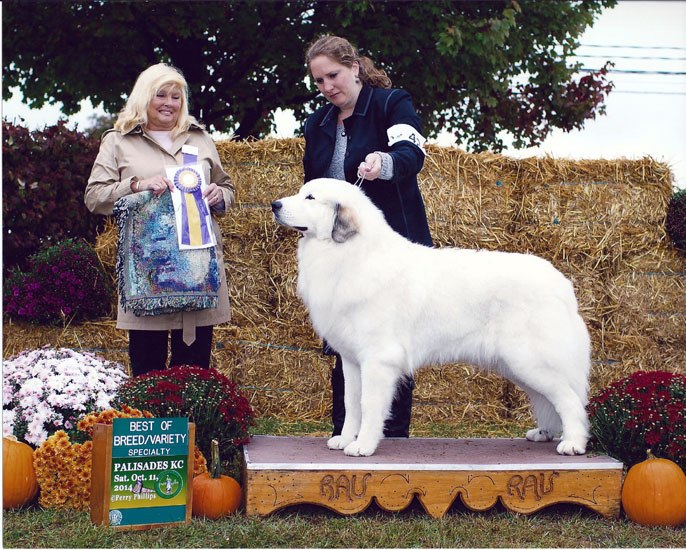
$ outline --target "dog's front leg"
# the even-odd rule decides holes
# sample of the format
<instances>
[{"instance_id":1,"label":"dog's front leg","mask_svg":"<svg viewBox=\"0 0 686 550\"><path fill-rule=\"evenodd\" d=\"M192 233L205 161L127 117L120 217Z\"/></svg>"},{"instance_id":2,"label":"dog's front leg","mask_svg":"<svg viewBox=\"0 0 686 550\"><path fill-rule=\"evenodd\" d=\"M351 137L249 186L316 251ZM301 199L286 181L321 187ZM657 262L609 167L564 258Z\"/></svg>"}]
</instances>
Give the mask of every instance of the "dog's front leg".
<instances>
[{"instance_id":1,"label":"dog's front leg","mask_svg":"<svg viewBox=\"0 0 686 550\"><path fill-rule=\"evenodd\" d=\"M397 388L398 377L394 368L381 362L373 361L363 363L361 367L361 421L359 433L357 439L345 447L344 451L346 455L355 456L369 456L374 453L383 436L384 423L389 414L394 396Z\"/></svg>"},{"instance_id":2,"label":"dog's front leg","mask_svg":"<svg viewBox=\"0 0 686 550\"><path fill-rule=\"evenodd\" d=\"M340 435L331 437L327 442L328 448L336 450L345 449L350 443L354 441L359 432L361 415L360 406L360 387L361 383L359 366L343 357L341 357L344 377L344 393L345 419Z\"/></svg>"}]
</instances>

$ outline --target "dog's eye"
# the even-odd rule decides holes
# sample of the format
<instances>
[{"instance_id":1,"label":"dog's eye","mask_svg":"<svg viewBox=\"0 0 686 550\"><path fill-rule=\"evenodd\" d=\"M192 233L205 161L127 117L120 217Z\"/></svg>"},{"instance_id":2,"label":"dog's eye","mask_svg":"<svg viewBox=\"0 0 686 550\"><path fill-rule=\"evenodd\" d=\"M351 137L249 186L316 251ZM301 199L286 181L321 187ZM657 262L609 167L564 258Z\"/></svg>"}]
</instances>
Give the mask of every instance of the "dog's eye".
<instances>
[{"instance_id":1,"label":"dog's eye","mask_svg":"<svg viewBox=\"0 0 686 550\"><path fill-rule=\"evenodd\" d=\"M307 200L314 200L314 196L310 194L309 194L304 198Z\"/></svg>"}]
</instances>

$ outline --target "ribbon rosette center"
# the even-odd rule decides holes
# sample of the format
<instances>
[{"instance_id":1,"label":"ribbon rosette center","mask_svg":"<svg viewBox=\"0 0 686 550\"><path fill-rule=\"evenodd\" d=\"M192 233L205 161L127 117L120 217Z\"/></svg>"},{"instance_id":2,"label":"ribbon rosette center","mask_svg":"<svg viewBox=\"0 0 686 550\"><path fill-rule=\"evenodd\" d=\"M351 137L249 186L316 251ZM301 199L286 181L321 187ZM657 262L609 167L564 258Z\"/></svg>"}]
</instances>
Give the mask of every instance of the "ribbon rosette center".
<instances>
[{"instance_id":1,"label":"ribbon rosette center","mask_svg":"<svg viewBox=\"0 0 686 550\"><path fill-rule=\"evenodd\" d=\"M178 171L175 176L174 181L175 186L182 192L191 193L199 189L201 184L201 179L198 173L194 170L190 168L185 168Z\"/></svg>"}]
</instances>

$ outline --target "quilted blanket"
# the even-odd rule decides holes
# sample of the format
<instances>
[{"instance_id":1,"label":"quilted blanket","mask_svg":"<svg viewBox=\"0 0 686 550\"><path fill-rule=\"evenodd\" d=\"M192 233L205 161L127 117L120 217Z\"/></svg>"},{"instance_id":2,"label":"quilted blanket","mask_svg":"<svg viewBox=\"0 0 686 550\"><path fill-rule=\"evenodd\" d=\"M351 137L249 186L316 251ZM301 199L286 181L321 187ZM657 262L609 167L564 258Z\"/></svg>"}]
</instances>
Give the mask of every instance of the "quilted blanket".
<instances>
[{"instance_id":1,"label":"quilted blanket","mask_svg":"<svg viewBox=\"0 0 686 550\"><path fill-rule=\"evenodd\" d=\"M125 196L115 202L114 211L118 227L118 246L116 267L120 300L124 311L130 311L139 316L148 316L183 311L190 311L217 307L220 278L215 247L179 250L173 203L169 191L154 199L151 190Z\"/></svg>"}]
</instances>

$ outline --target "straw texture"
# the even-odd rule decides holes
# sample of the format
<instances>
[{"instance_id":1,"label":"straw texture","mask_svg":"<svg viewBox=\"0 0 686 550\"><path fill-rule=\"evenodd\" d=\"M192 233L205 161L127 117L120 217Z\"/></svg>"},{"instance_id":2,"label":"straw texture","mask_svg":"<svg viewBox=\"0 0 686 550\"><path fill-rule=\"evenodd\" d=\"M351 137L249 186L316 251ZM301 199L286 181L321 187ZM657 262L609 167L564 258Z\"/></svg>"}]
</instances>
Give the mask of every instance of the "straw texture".
<instances>
[{"instance_id":1,"label":"straw texture","mask_svg":"<svg viewBox=\"0 0 686 550\"><path fill-rule=\"evenodd\" d=\"M686 259L671 247L663 227L674 178L667 165L649 158L580 161L548 157L519 160L491 153L469 154L457 149L428 146L426 161L419 180L436 246L456 246L532 253L548 259L574 283L581 311L591 333L593 354L591 389L593 393L636 370L686 371ZM230 324L216 327L212 364L239 383L257 412L292 420L323 419L330 413L330 375L333 359L319 354L321 343L311 329L307 313L295 293L297 276L296 249L298 235L274 224L269 206L273 200L296 192L302 183L303 139L290 139L216 143L221 160L236 184L237 205L220 222L224 240L225 258L233 318ZM417 374L412 418L421 422L445 419L502 421L527 419L531 413L526 396L511 383L465 364L425 368ZM127 333L114 330L114 320L63 329L38 328L15 323L5 325L4 355L47 344L99 349L102 356L127 363ZM117 231L110 223L99 237L96 251L110 273L114 273Z\"/></svg>"}]
</instances>

